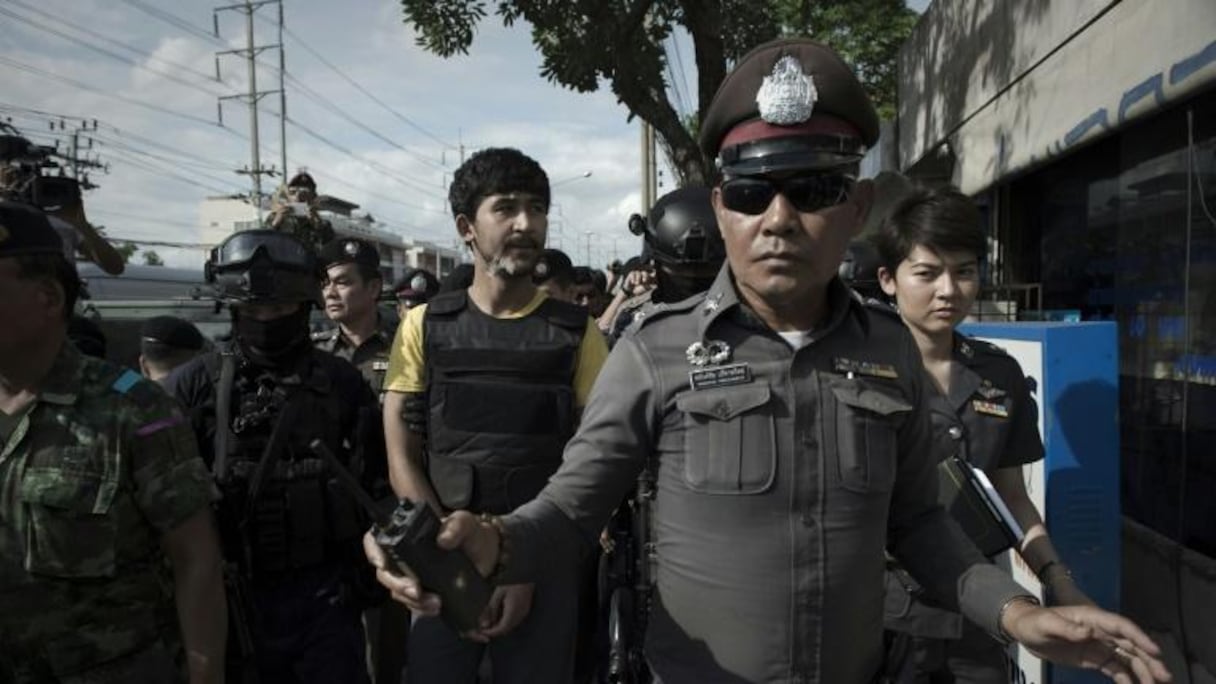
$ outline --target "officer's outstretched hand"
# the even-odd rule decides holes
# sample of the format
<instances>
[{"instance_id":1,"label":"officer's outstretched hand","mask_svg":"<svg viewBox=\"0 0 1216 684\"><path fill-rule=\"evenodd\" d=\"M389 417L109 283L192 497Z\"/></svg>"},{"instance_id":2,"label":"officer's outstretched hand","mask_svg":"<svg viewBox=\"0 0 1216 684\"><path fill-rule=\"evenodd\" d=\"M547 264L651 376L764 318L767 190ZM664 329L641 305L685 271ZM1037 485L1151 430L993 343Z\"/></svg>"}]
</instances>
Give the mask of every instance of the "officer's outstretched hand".
<instances>
[{"instance_id":1,"label":"officer's outstretched hand","mask_svg":"<svg viewBox=\"0 0 1216 684\"><path fill-rule=\"evenodd\" d=\"M500 542L497 530L491 525L482 522L473 514L466 511L456 511L444 518L437 539L437 546L446 549L463 549L483 576L489 576L498 561ZM406 568L401 568L403 575L394 571L383 551L376 543L372 533L364 534L363 543L366 557L376 569L377 580L389 590L392 598L405 605L413 612L426 616L439 615L441 604L439 596L429 592L424 592L416 576ZM527 605L530 607L530 595Z\"/></svg>"},{"instance_id":2,"label":"officer's outstretched hand","mask_svg":"<svg viewBox=\"0 0 1216 684\"><path fill-rule=\"evenodd\" d=\"M1028 602L1019 602L1010 606L1003 615L1002 626L1006 633L1038 656L1059 664L1086 669L1096 669L1120 684L1171 682L1172 678L1159 658L1161 649L1129 619L1093 606L1070 606L1043 608Z\"/></svg>"}]
</instances>

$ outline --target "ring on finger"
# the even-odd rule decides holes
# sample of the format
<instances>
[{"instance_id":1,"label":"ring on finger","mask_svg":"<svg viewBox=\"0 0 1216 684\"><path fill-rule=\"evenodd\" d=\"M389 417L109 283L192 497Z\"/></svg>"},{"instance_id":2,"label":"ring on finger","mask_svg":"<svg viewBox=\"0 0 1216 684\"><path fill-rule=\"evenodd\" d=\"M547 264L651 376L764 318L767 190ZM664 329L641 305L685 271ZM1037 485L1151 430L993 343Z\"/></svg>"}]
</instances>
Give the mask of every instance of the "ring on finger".
<instances>
[{"instance_id":1,"label":"ring on finger","mask_svg":"<svg viewBox=\"0 0 1216 684\"><path fill-rule=\"evenodd\" d=\"M1112 653L1112 657L1118 659L1121 664L1129 668L1135 654L1128 650L1116 645Z\"/></svg>"}]
</instances>

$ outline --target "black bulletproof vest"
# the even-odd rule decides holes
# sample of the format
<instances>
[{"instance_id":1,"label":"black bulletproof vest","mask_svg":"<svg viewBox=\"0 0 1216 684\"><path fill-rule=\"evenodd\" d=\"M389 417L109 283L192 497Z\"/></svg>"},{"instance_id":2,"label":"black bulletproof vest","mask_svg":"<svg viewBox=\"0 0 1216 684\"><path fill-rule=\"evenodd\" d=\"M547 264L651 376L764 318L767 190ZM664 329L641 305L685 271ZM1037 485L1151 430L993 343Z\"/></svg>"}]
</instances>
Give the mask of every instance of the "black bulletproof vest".
<instances>
[{"instance_id":1,"label":"black bulletproof vest","mask_svg":"<svg viewBox=\"0 0 1216 684\"><path fill-rule=\"evenodd\" d=\"M314 363L301 365L306 377L285 381L269 373L235 373L231 387L225 388L222 380L224 357L215 352L204 359L217 394L228 390L231 398L231 428L223 477L215 472L223 496L216 511L226 558L236 561L257 585L272 582L285 574L343 560L363 527L355 502L330 473L326 464L307 446L313 437L321 438L335 453L344 454L340 423L342 397L336 394L330 377ZM286 431L281 448L267 458L267 445L278 423ZM289 401L297 403L287 416Z\"/></svg>"},{"instance_id":2,"label":"black bulletproof vest","mask_svg":"<svg viewBox=\"0 0 1216 684\"><path fill-rule=\"evenodd\" d=\"M574 376L582 337L588 321L586 310L575 305L546 298L533 314L514 319L497 319L469 305L466 290L439 295L428 303L424 323L424 341L428 378L428 470L433 487L444 507L502 514L535 497L561 462L562 452L575 427Z\"/></svg>"}]
</instances>

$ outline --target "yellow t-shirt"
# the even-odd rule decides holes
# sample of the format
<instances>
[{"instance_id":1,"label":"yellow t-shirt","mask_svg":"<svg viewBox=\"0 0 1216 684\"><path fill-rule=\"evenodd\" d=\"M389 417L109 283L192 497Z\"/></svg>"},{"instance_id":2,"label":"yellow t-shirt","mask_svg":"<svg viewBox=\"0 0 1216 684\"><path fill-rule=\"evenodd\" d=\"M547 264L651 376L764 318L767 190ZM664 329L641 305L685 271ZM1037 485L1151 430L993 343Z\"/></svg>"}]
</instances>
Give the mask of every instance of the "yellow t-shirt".
<instances>
[{"instance_id":1,"label":"yellow t-shirt","mask_svg":"<svg viewBox=\"0 0 1216 684\"><path fill-rule=\"evenodd\" d=\"M396 392L421 392L426 390L426 380L423 335L426 304L410 308L399 326L392 345L385 383L385 390ZM588 316L587 325L580 344L573 383L576 407L582 408L586 402L596 378L607 356L608 350L606 342L594 321ZM509 319L522 318L534 312L548 295L538 290L533 299L521 309L500 318ZM470 300L468 306L474 306Z\"/></svg>"}]
</instances>

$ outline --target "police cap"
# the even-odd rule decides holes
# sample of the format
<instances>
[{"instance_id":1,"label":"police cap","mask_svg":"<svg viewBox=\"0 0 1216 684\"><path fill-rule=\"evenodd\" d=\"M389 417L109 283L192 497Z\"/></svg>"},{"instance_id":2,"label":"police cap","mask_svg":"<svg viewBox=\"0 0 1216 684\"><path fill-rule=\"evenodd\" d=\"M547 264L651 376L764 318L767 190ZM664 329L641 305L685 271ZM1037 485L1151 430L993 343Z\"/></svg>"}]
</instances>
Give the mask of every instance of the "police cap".
<instances>
[{"instance_id":1,"label":"police cap","mask_svg":"<svg viewBox=\"0 0 1216 684\"><path fill-rule=\"evenodd\" d=\"M555 278L569 280L572 276L574 267L570 257L560 250L550 248L544 250L538 259L533 271L533 282L538 285Z\"/></svg>"},{"instance_id":2,"label":"police cap","mask_svg":"<svg viewBox=\"0 0 1216 684\"><path fill-rule=\"evenodd\" d=\"M419 268L407 272L394 286L394 292L397 299L414 304L424 303L437 293L439 289L439 281L434 275L425 269Z\"/></svg>"},{"instance_id":3,"label":"police cap","mask_svg":"<svg viewBox=\"0 0 1216 684\"><path fill-rule=\"evenodd\" d=\"M356 263L361 267L377 273L380 265L380 255L376 247L373 243L360 239L340 237L330 241L321 247L319 255L321 268L325 268L344 263Z\"/></svg>"},{"instance_id":4,"label":"police cap","mask_svg":"<svg viewBox=\"0 0 1216 684\"><path fill-rule=\"evenodd\" d=\"M204 345L204 339L198 328L188 321L172 316L157 316L146 320L141 329L141 341L145 343L153 343L175 348L194 351L201 350Z\"/></svg>"},{"instance_id":5,"label":"police cap","mask_svg":"<svg viewBox=\"0 0 1216 684\"><path fill-rule=\"evenodd\" d=\"M779 171L818 170L856 163L879 138L879 118L865 90L849 66L832 49L806 38L773 40L758 47L744 56L718 89L702 123L700 141L703 152L728 176L764 174Z\"/></svg>"},{"instance_id":6,"label":"police cap","mask_svg":"<svg viewBox=\"0 0 1216 684\"><path fill-rule=\"evenodd\" d=\"M43 211L31 205L11 200L2 200L0 204L0 258L39 254L64 254L63 242Z\"/></svg>"}]
</instances>

